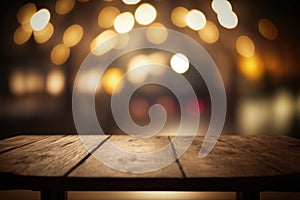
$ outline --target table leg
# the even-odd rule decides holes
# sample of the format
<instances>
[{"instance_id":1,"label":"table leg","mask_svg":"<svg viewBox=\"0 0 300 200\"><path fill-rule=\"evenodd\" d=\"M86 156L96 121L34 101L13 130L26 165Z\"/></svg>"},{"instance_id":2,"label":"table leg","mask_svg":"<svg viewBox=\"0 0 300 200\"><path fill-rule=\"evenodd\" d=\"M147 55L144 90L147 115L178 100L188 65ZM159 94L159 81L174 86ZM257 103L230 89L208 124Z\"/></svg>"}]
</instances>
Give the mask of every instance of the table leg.
<instances>
[{"instance_id":1,"label":"table leg","mask_svg":"<svg viewBox=\"0 0 300 200\"><path fill-rule=\"evenodd\" d=\"M41 193L40 199L43 200L67 200L67 191L57 190L42 190Z\"/></svg>"},{"instance_id":2,"label":"table leg","mask_svg":"<svg viewBox=\"0 0 300 200\"><path fill-rule=\"evenodd\" d=\"M260 192L256 191L253 191L249 192L236 192L236 200L260 200Z\"/></svg>"}]
</instances>

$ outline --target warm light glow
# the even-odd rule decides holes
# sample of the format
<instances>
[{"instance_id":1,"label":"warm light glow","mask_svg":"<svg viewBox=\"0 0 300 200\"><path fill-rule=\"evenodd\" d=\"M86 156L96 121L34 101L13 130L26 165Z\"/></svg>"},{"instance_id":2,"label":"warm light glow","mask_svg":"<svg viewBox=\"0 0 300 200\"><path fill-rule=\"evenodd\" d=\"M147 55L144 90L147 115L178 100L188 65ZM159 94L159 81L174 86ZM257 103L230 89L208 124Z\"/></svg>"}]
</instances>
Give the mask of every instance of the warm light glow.
<instances>
[{"instance_id":1,"label":"warm light glow","mask_svg":"<svg viewBox=\"0 0 300 200\"><path fill-rule=\"evenodd\" d=\"M66 46L71 47L72 47L78 44L80 41L83 35L83 30L81 26L77 24L73 24L75 25L72 25L65 30L63 37L63 42Z\"/></svg>"},{"instance_id":2,"label":"warm light glow","mask_svg":"<svg viewBox=\"0 0 300 200\"><path fill-rule=\"evenodd\" d=\"M239 37L238 38L236 41L236 49L238 53L242 56L247 57L252 57L254 55L255 51L255 47L253 41L247 36L244 35Z\"/></svg>"},{"instance_id":3,"label":"warm light glow","mask_svg":"<svg viewBox=\"0 0 300 200\"><path fill-rule=\"evenodd\" d=\"M258 80L263 77L262 76L264 73L263 63L259 57L254 55L254 56L247 58L241 58L239 62L239 68L243 75L247 77L248 79L253 80Z\"/></svg>"},{"instance_id":4,"label":"warm light glow","mask_svg":"<svg viewBox=\"0 0 300 200\"><path fill-rule=\"evenodd\" d=\"M124 83L121 78L122 78L123 74L121 70L116 68L109 68L104 74L102 81L103 88L104 88L106 92L110 94L117 93L123 88L123 85Z\"/></svg>"},{"instance_id":5,"label":"warm light glow","mask_svg":"<svg viewBox=\"0 0 300 200\"><path fill-rule=\"evenodd\" d=\"M46 9L42 9L40 10L34 14L32 16L30 22L31 27L36 31L40 31L40 30L44 29L49 22L50 18L50 12Z\"/></svg>"},{"instance_id":6,"label":"warm light glow","mask_svg":"<svg viewBox=\"0 0 300 200\"><path fill-rule=\"evenodd\" d=\"M22 24L23 29L27 32L32 33L33 31L32 27L31 27L30 23L26 23L28 24Z\"/></svg>"},{"instance_id":7,"label":"warm light glow","mask_svg":"<svg viewBox=\"0 0 300 200\"><path fill-rule=\"evenodd\" d=\"M17 13L17 19L20 24L27 24L29 23L31 18L34 13L36 13L37 10L35 4L31 3L28 3L26 4L19 9Z\"/></svg>"},{"instance_id":8,"label":"warm light glow","mask_svg":"<svg viewBox=\"0 0 300 200\"><path fill-rule=\"evenodd\" d=\"M238 24L238 19L237 15L233 12L225 12L221 14L218 14L218 20L221 26L225 27L223 28L231 29L235 28Z\"/></svg>"},{"instance_id":9,"label":"warm light glow","mask_svg":"<svg viewBox=\"0 0 300 200\"><path fill-rule=\"evenodd\" d=\"M187 26L186 21L186 17L189 11L186 8L182 7L176 7L176 8L172 10L171 16L171 20L175 26L176 25L178 27L185 27Z\"/></svg>"},{"instance_id":10,"label":"warm light glow","mask_svg":"<svg viewBox=\"0 0 300 200\"><path fill-rule=\"evenodd\" d=\"M52 50L50 56L52 62L57 65L61 65L61 64L65 63L69 56L70 52L70 48L63 44L59 44L55 46Z\"/></svg>"},{"instance_id":11,"label":"warm light glow","mask_svg":"<svg viewBox=\"0 0 300 200\"><path fill-rule=\"evenodd\" d=\"M278 31L276 26L269 20L267 19L261 19L258 24L258 29L262 36L266 38L267 39L271 40L275 40L276 39L278 35Z\"/></svg>"},{"instance_id":12,"label":"warm light glow","mask_svg":"<svg viewBox=\"0 0 300 200\"><path fill-rule=\"evenodd\" d=\"M212 22L208 20L207 19L206 25L200 30L198 32L199 35L202 40L207 43L210 44L217 42L219 38L219 32L217 26Z\"/></svg>"},{"instance_id":13,"label":"warm light glow","mask_svg":"<svg viewBox=\"0 0 300 200\"><path fill-rule=\"evenodd\" d=\"M130 31L133 27L135 22L134 20L134 16L129 12L126 12L119 14L116 18L114 22L114 26L115 30L119 33L126 33Z\"/></svg>"},{"instance_id":14,"label":"warm light glow","mask_svg":"<svg viewBox=\"0 0 300 200\"><path fill-rule=\"evenodd\" d=\"M127 68L127 77L130 82L135 83L141 83L144 81L145 81L151 70L151 66L150 65L151 61L149 60L148 56L141 54L136 56L131 59Z\"/></svg>"},{"instance_id":15,"label":"warm light glow","mask_svg":"<svg viewBox=\"0 0 300 200\"><path fill-rule=\"evenodd\" d=\"M205 26L206 22L206 18L204 14L200 11L195 9L191 10L190 10L186 16L186 22L189 28L193 29L194 30L199 30L203 28Z\"/></svg>"},{"instance_id":16,"label":"warm light glow","mask_svg":"<svg viewBox=\"0 0 300 200\"><path fill-rule=\"evenodd\" d=\"M118 34L117 40L118 39L117 43L114 48L117 49L121 49L125 47L128 43L129 39L129 35L128 33L124 33L122 34Z\"/></svg>"},{"instance_id":17,"label":"warm light glow","mask_svg":"<svg viewBox=\"0 0 300 200\"><path fill-rule=\"evenodd\" d=\"M108 6L108 7L103 8L100 12L98 16L98 23L99 27L104 28L109 28L113 26L114 25L114 21L116 17L120 14L120 12L117 8L112 6Z\"/></svg>"},{"instance_id":18,"label":"warm light glow","mask_svg":"<svg viewBox=\"0 0 300 200\"><path fill-rule=\"evenodd\" d=\"M55 4L55 10L57 14L66 14L70 12L73 8L75 4L75 0L57 0Z\"/></svg>"},{"instance_id":19,"label":"warm light glow","mask_svg":"<svg viewBox=\"0 0 300 200\"><path fill-rule=\"evenodd\" d=\"M146 99L145 99L141 97L136 97L138 98L134 98L130 103L130 113L134 118L139 119L146 119L148 116L148 114L150 106Z\"/></svg>"},{"instance_id":20,"label":"warm light glow","mask_svg":"<svg viewBox=\"0 0 300 200\"><path fill-rule=\"evenodd\" d=\"M232 11L232 7L229 1L225 0L213 0L211 4L212 9L218 14L220 14L224 12L226 12L227 13Z\"/></svg>"},{"instance_id":21,"label":"warm light glow","mask_svg":"<svg viewBox=\"0 0 300 200\"><path fill-rule=\"evenodd\" d=\"M19 45L26 43L30 38L32 33L33 32L28 32L24 30L23 26L22 25L20 26L15 30L13 38L15 43Z\"/></svg>"},{"instance_id":22,"label":"warm light glow","mask_svg":"<svg viewBox=\"0 0 300 200\"><path fill-rule=\"evenodd\" d=\"M56 95L54 96L61 94L63 92L65 85L65 77L63 72L59 70L53 70L48 74L47 78L46 83L47 92L52 95Z\"/></svg>"},{"instance_id":23,"label":"warm light glow","mask_svg":"<svg viewBox=\"0 0 300 200\"><path fill-rule=\"evenodd\" d=\"M28 93L41 92L43 90L44 82L42 77L41 74L40 74L36 72L29 72L26 77L25 82L26 88L26 92Z\"/></svg>"},{"instance_id":24,"label":"warm light glow","mask_svg":"<svg viewBox=\"0 0 300 200\"><path fill-rule=\"evenodd\" d=\"M173 55L170 61L171 68L176 72L181 74L186 72L189 68L189 61L187 57L184 54L178 53L174 55Z\"/></svg>"},{"instance_id":25,"label":"warm light glow","mask_svg":"<svg viewBox=\"0 0 300 200\"><path fill-rule=\"evenodd\" d=\"M159 23L153 23L148 27L146 35L148 40L149 41L154 44L159 44L163 42L167 39L168 33L166 28L163 24Z\"/></svg>"},{"instance_id":26,"label":"warm light glow","mask_svg":"<svg viewBox=\"0 0 300 200\"><path fill-rule=\"evenodd\" d=\"M54 32L54 28L52 24L50 23L48 23L46 27L43 29L39 31L35 31L33 32L35 41L38 43L44 43L48 41L50 39Z\"/></svg>"},{"instance_id":27,"label":"warm light glow","mask_svg":"<svg viewBox=\"0 0 300 200\"><path fill-rule=\"evenodd\" d=\"M98 80L99 78L97 70L93 69L89 69L91 70L86 70L79 74L78 79L78 87L75 88L79 90L79 92L84 93L94 93L96 89L97 92L101 87L98 86Z\"/></svg>"},{"instance_id":28,"label":"warm light glow","mask_svg":"<svg viewBox=\"0 0 300 200\"><path fill-rule=\"evenodd\" d=\"M148 3L143 3L136 9L135 14L135 18L138 23L142 25L148 25L153 22L156 18L157 14L155 7Z\"/></svg>"},{"instance_id":29,"label":"warm light glow","mask_svg":"<svg viewBox=\"0 0 300 200\"><path fill-rule=\"evenodd\" d=\"M130 5L134 5L140 2L142 0L122 0L125 4Z\"/></svg>"},{"instance_id":30,"label":"warm light glow","mask_svg":"<svg viewBox=\"0 0 300 200\"><path fill-rule=\"evenodd\" d=\"M91 43L90 48L91 52L95 55L101 55L106 53L112 49L117 45L118 40L117 33L111 30L106 30L97 36Z\"/></svg>"},{"instance_id":31,"label":"warm light glow","mask_svg":"<svg viewBox=\"0 0 300 200\"><path fill-rule=\"evenodd\" d=\"M10 75L9 82L9 87L12 94L17 96L22 95L26 92L26 86L25 84L26 78L24 73L20 71L15 71Z\"/></svg>"}]
</instances>

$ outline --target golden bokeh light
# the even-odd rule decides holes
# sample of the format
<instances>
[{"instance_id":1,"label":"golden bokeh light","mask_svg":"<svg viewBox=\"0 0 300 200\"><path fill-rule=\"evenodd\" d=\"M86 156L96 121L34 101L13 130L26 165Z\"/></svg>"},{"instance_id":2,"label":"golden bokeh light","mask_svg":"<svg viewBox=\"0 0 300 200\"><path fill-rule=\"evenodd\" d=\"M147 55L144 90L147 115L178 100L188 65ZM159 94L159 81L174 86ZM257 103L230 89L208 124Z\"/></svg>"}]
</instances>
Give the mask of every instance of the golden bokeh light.
<instances>
[{"instance_id":1,"label":"golden bokeh light","mask_svg":"<svg viewBox=\"0 0 300 200\"><path fill-rule=\"evenodd\" d=\"M163 24L159 23L152 23L147 29L146 36L148 40L149 41L154 44L158 44L162 43L167 39L168 33L166 28Z\"/></svg>"},{"instance_id":2,"label":"golden bokeh light","mask_svg":"<svg viewBox=\"0 0 300 200\"><path fill-rule=\"evenodd\" d=\"M199 30L203 28L205 26L206 22L206 18L204 14L200 11L195 9L191 9L186 16L186 20L187 26L193 30Z\"/></svg>"},{"instance_id":3,"label":"golden bokeh light","mask_svg":"<svg viewBox=\"0 0 300 200\"><path fill-rule=\"evenodd\" d=\"M52 70L48 75L46 81L46 86L47 92L51 95L56 96L62 93L64 89L65 85L65 77L64 73L60 70L54 69L56 70Z\"/></svg>"},{"instance_id":4,"label":"golden bokeh light","mask_svg":"<svg viewBox=\"0 0 300 200\"><path fill-rule=\"evenodd\" d=\"M97 36L91 43L90 47L90 51L95 55L101 55L106 53L112 49L117 45L118 41L117 33L112 30L106 30Z\"/></svg>"},{"instance_id":5,"label":"golden bokeh light","mask_svg":"<svg viewBox=\"0 0 300 200\"><path fill-rule=\"evenodd\" d=\"M181 74L186 72L189 68L189 61L187 57L183 54L182 53L178 53L173 55L170 61L171 68L176 72Z\"/></svg>"},{"instance_id":6,"label":"golden bokeh light","mask_svg":"<svg viewBox=\"0 0 300 200\"><path fill-rule=\"evenodd\" d=\"M31 18L34 13L36 13L37 9L35 5L36 4L30 3L28 3L26 4L19 9L17 13L17 19L20 24L27 24L29 23Z\"/></svg>"},{"instance_id":7,"label":"golden bokeh light","mask_svg":"<svg viewBox=\"0 0 300 200\"><path fill-rule=\"evenodd\" d=\"M52 24L50 23L48 23L46 27L43 29L39 31L33 31L34 38L36 42L40 44L43 43L47 42L50 39L54 32L54 28Z\"/></svg>"},{"instance_id":8,"label":"golden bokeh light","mask_svg":"<svg viewBox=\"0 0 300 200\"><path fill-rule=\"evenodd\" d=\"M44 85L44 81L42 75L36 72L28 72L25 80L26 92L29 93L41 92L43 89Z\"/></svg>"},{"instance_id":9,"label":"golden bokeh light","mask_svg":"<svg viewBox=\"0 0 300 200\"><path fill-rule=\"evenodd\" d=\"M114 29L119 33L126 33L130 31L134 26L135 22L133 14L129 12L126 12L119 14L116 18L114 22Z\"/></svg>"},{"instance_id":10,"label":"golden bokeh light","mask_svg":"<svg viewBox=\"0 0 300 200\"><path fill-rule=\"evenodd\" d=\"M98 19L98 23L99 27L104 28L109 28L113 26L114 25L114 21L115 19L120 13L119 9L115 7L111 6L108 6L104 8L99 12Z\"/></svg>"},{"instance_id":11,"label":"golden bokeh light","mask_svg":"<svg viewBox=\"0 0 300 200\"><path fill-rule=\"evenodd\" d=\"M189 11L185 8L180 6L181 7L177 7L172 10L171 16L171 20L175 26L176 25L178 27L185 27L187 26L186 21L186 15L187 15Z\"/></svg>"},{"instance_id":12,"label":"golden bokeh light","mask_svg":"<svg viewBox=\"0 0 300 200\"><path fill-rule=\"evenodd\" d=\"M135 14L135 18L138 23L142 25L148 25L152 23L156 18L157 14L156 8L152 5L148 3L143 3L136 9Z\"/></svg>"},{"instance_id":13,"label":"golden bokeh light","mask_svg":"<svg viewBox=\"0 0 300 200\"><path fill-rule=\"evenodd\" d=\"M238 53L242 56L247 57L252 57L254 55L255 51L255 46L253 42L248 36L244 35L243 35L239 37L238 38L236 41L236 49Z\"/></svg>"},{"instance_id":14,"label":"golden bokeh light","mask_svg":"<svg viewBox=\"0 0 300 200\"><path fill-rule=\"evenodd\" d=\"M19 96L25 94L26 90L26 86L25 83L26 79L25 74L21 71L13 71L10 76L9 80L9 84L10 92L14 95Z\"/></svg>"},{"instance_id":15,"label":"golden bokeh light","mask_svg":"<svg viewBox=\"0 0 300 200\"><path fill-rule=\"evenodd\" d=\"M58 65L60 65L66 62L66 61L69 57L70 53L70 48L63 44L59 44L55 46L52 50L50 56L51 61L55 64Z\"/></svg>"},{"instance_id":16,"label":"golden bokeh light","mask_svg":"<svg viewBox=\"0 0 300 200\"><path fill-rule=\"evenodd\" d=\"M20 25L15 31L13 37L15 43L19 45L21 45L27 42L30 38L32 34L32 32L25 31L22 25Z\"/></svg>"},{"instance_id":17,"label":"golden bokeh light","mask_svg":"<svg viewBox=\"0 0 300 200\"><path fill-rule=\"evenodd\" d=\"M78 74L77 86L76 89L78 89L79 92L84 93L90 93L95 94L95 88L97 92L101 87L99 87L98 80L99 79L98 72L96 69L88 69L90 70L85 70L82 72Z\"/></svg>"},{"instance_id":18,"label":"golden bokeh light","mask_svg":"<svg viewBox=\"0 0 300 200\"><path fill-rule=\"evenodd\" d=\"M114 48L117 49L121 49L123 48L128 44L129 40L129 35L128 33L124 33L122 34L118 34L117 39L118 40L117 43Z\"/></svg>"},{"instance_id":19,"label":"golden bokeh light","mask_svg":"<svg viewBox=\"0 0 300 200\"><path fill-rule=\"evenodd\" d=\"M222 13L217 15L219 16L217 17L220 24L222 26L227 29L231 29L235 28L238 24L238 18L236 14L237 13L231 12L222 12Z\"/></svg>"},{"instance_id":20,"label":"golden bokeh light","mask_svg":"<svg viewBox=\"0 0 300 200\"><path fill-rule=\"evenodd\" d=\"M123 2L124 3L128 5L134 5L140 2L142 0L122 0Z\"/></svg>"},{"instance_id":21,"label":"golden bokeh light","mask_svg":"<svg viewBox=\"0 0 300 200\"><path fill-rule=\"evenodd\" d=\"M207 19L205 27L201 29L198 32L200 38L205 42L209 44L212 44L218 41L219 37L219 31L216 25L212 22L208 20Z\"/></svg>"},{"instance_id":22,"label":"golden bokeh light","mask_svg":"<svg viewBox=\"0 0 300 200\"><path fill-rule=\"evenodd\" d=\"M27 32L32 33L33 31L32 27L31 27L30 23L26 23L28 24L22 24L23 29Z\"/></svg>"},{"instance_id":23,"label":"golden bokeh light","mask_svg":"<svg viewBox=\"0 0 300 200\"><path fill-rule=\"evenodd\" d=\"M56 13L61 15L69 13L73 8L75 4L75 0L57 0L55 4L55 9Z\"/></svg>"},{"instance_id":24,"label":"golden bokeh light","mask_svg":"<svg viewBox=\"0 0 300 200\"><path fill-rule=\"evenodd\" d=\"M30 24L33 30L38 31L39 31L45 28L48 23L49 23L50 19L51 16L49 11L47 9L43 8L44 9L41 9L32 15L31 19L30 20Z\"/></svg>"},{"instance_id":25,"label":"golden bokeh light","mask_svg":"<svg viewBox=\"0 0 300 200\"><path fill-rule=\"evenodd\" d=\"M270 40L275 40L277 38L278 34L278 32L277 27L269 20L264 18L260 20L259 19L258 28L258 29L261 35L267 39Z\"/></svg>"},{"instance_id":26,"label":"golden bokeh light","mask_svg":"<svg viewBox=\"0 0 300 200\"><path fill-rule=\"evenodd\" d=\"M213 0L211 4L212 9L216 12L214 13L221 14L223 12L230 12L232 11L232 7L229 1L225 0Z\"/></svg>"},{"instance_id":27,"label":"golden bokeh light","mask_svg":"<svg viewBox=\"0 0 300 200\"><path fill-rule=\"evenodd\" d=\"M110 94L117 93L123 88L124 82L122 79L123 74L121 70L116 68L110 68L104 73L102 81L102 85L105 91Z\"/></svg>"},{"instance_id":28,"label":"golden bokeh light","mask_svg":"<svg viewBox=\"0 0 300 200\"><path fill-rule=\"evenodd\" d=\"M127 78L130 82L138 84L138 83L142 83L147 77L150 71L149 60L149 58L145 55L141 54L136 56L131 59L127 68Z\"/></svg>"},{"instance_id":29,"label":"golden bokeh light","mask_svg":"<svg viewBox=\"0 0 300 200\"><path fill-rule=\"evenodd\" d=\"M63 42L66 46L71 47L72 47L78 44L82 38L83 34L83 30L81 26L77 24L73 24L75 25L72 25L66 29L63 35Z\"/></svg>"},{"instance_id":30,"label":"golden bokeh light","mask_svg":"<svg viewBox=\"0 0 300 200\"><path fill-rule=\"evenodd\" d=\"M240 70L244 76L251 80L257 80L261 79L264 73L264 66L263 62L258 56L254 55L255 56L249 57L240 58L238 65Z\"/></svg>"}]
</instances>

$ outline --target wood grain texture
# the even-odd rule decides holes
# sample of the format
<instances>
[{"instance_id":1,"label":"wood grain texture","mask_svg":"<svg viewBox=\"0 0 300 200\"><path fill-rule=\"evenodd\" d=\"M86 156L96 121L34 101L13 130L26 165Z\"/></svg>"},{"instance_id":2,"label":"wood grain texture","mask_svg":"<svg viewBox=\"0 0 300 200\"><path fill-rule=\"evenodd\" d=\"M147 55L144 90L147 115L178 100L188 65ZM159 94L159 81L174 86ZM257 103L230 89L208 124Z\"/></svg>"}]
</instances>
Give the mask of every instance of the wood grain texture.
<instances>
[{"instance_id":1,"label":"wood grain texture","mask_svg":"<svg viewBox=\"0 0 300 200\"><path fill-rule=\"evenodd\" d=\"M17 136L1 140L0 141L0 154L7 151L17 148L21 146L25 146L26 145L34 142L39 140L43 138L45 136L41 136L23 135L19 135L21 136Z\"/></svg>"}]
</instances>

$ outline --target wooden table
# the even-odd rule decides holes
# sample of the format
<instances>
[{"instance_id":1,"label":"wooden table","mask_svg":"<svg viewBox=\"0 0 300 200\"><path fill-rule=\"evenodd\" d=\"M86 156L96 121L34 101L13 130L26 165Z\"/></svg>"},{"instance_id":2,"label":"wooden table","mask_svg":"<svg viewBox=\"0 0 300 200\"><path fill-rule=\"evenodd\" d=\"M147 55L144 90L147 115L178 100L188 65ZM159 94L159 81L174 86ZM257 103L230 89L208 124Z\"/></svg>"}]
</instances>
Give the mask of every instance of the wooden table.
<instances>
[{"instance_id":1,"label":"wooden table","mask_svg":"<svg viewBox=\"0 0 300 200\"><path fill-rule=\"evenodd\" d=\"M198 159L198 153L204 137L196 137L188 150L178 159L170 165L162 169L149 173L136 174L121 172L108 167L99 162L92 154L88 152L77 135L22 135L0 140L0 190L15 189L36 190L41 191L41 200L54 199L67 199L67 191L235 191L237 199L259 199L259 192L268 191L283 191L296 192L300 191L300 139L283 136L252 136L222 135L212 152L206 158ZM102 142L94 144L94 150L98 150L103 144L109 140L125 149L142 152L157 149L171 141L170 136L159 136L144 140L124 135L103 136ZM176 157L176 146L173 153Z\"/></svg>"}]
</instances>

